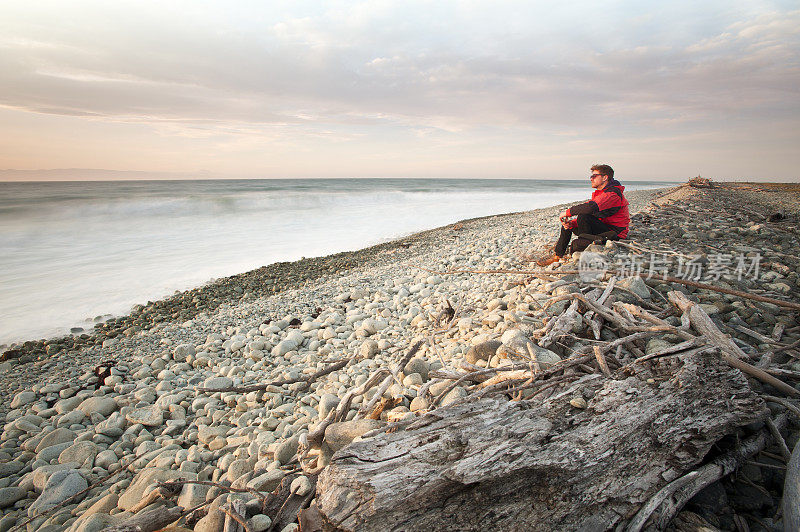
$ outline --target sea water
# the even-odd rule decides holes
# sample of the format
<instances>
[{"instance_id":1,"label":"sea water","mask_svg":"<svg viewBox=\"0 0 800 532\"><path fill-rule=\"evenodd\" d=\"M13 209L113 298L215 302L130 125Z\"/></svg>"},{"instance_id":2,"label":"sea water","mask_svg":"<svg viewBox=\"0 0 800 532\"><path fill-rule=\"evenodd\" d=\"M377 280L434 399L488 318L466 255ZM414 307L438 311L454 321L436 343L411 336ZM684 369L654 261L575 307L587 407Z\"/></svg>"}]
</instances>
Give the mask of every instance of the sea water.
<instances>
[{"instance_id":1,"label":"sea water","mask_svg":"<svg viewBox=\"0 0 800 532\"><path fill-rule=\"evenodd\" d=\"M474 217L533 209L586 199L591 191L587 181L487 179L277 179L269 180L232 180L83 182L0 182L0 344L64 334L75 326L91 330L94 316L127 314L133 305L170 295L175 291L198 286L212 279L244 272L267 264L358 249L415 232ZM627 189L661 187L669 183L625 182Z\"/></svg>"}]
</instances>

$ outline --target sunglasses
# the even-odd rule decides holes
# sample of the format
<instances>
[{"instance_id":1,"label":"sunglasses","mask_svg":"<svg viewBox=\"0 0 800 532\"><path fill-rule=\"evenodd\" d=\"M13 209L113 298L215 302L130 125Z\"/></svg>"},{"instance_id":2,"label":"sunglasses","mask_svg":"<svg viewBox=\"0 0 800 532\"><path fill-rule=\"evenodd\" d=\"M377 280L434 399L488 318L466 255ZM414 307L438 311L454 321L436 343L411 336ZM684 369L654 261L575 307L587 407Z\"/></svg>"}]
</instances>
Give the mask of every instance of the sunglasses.
<instances>
[{"instance_id":1,"label":"sunglasses","mask_svg":"<svg viewBox=\"0 0 800 532\"><path fill-rule=\"evenodd\" d=\"M606 174L592 174L589 176L591 180L592 179L596 177L600 177Z\"/></svg>"}]
</instances>

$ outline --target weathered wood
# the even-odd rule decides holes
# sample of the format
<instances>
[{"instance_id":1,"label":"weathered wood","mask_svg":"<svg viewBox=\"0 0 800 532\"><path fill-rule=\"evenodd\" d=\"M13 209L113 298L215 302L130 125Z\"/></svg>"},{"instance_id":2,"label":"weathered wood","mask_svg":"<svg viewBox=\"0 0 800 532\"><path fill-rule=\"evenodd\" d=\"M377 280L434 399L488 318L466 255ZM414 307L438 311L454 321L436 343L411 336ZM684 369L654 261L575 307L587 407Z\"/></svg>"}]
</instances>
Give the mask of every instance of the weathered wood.
<instances>
[{"instance_id":1,"label":"weathered wood","mask_svg":"<svg viewBox=\"0 0 800 532\"><path fill-rule=\"evenodd\" d=\"M374 411L376 405L383 395L388 389L392 382L397 379L398 375L413 357L423 344L423 341L419 340L413 345L400 361L397 367L390 371L390 373L384 380L378 388L376 392L371 399L362 406L356 416L357 420Z\"/></svg>"},{"instance_id":2,"label":"weathered wood","mask_svg":"<svg viewBox=\"0 0 800 532\"><path fill-rule=\"evenodd\" d=\"M696 465L719 438L739 426L764 418L767 411L762 400L751 390L744 376L715 357L689 355L650 367L634 369L635 375L619 381L589 375L541 403L487 398L442 407L427 426L361 440L339 450L320 477L316 501L330 530L541 530L608 529L631 518L639 508L658 489ZM576 409L568 403L577 392L591 398L586 409Z\"/></svg>"},{"instance_id":3,"label":"weathered wood","mask_svg":"<svg viewBox=\"0 0 800 532\"><path fill-rule=\"evenodd\" d=\"M575 324L580 318L578 311L578 301L576 298L562 314L548 323L549 331L539 340L538 344L542 347L548 347L562 337L566 335L571 331Z\"/></svg>"},{"instance_id":4,"label":"weathered wood","mask_svg":"<svg viewBox=\"0 0 800 532\"><path fill-rule=\"evenodd\" d=\"M318 477L314 475L307 476L311 484L312 489L306 495L289 494L273 519L271 530L280 531L284 529L288 524L294 523L297 519L297 514L303 509L307 507L313 498Z\"/></svg>"},{"instance_id":5,"label":"weathered wood","mask_svg":"<svg viewBox=\"0 0 800 532\"><path fill-rule=\"evenodd\" d=\"M179 519L182 514L184 509L178 505L170 508L164 507L159 507L154 509L139 513L128 519L121 524L103 529L103 532L152 532L163 528Z\"/></svg>"},{"instance_id":6,"label":"weathered wood","mask_svg":"<svg viewBox=\"0 0 800 532\"><path fill-rule=\"evenodd\" d=\"M701 307L697 304L691 301L681 292L673 291L668 294L670 301L678 307L689 319L693 328L709 341L722 350L721 357L728 364L772 386L778 390L790 396L800 396L800 391L764 371L741 360L748 357L731 339L720 331Z\"/></svg>"},{"instance_id":7,"label":"weathered wood","mask_svg":"<svg viewBox=\"0 0 800 532\"><path fill-rule=\"evenodd\" d=\"M673 518L690 499L704 488L733 472L740 467L750 457L763 450L770 441L770 434L766 431L762 431L749 438L732 450L700 468L685 475L671 482L654 495L639 511L636 515L628 524L625 532L639 532L651 518L655 530L664 530ZM787 422L786 414L780 414L776 421L776 425L785 426Z\"/></svg>"},{"instance_id":8,"label":"weathered wood","mask_svg":"<svg viewBox=\"0 0 800 532\"><path fill-rule=\"evenodd\" d=\"M247 393L255 391L262 391L274 386L278 387L289 384L303 383L306 387L320 377L324 376L343 368L356 358L353 356L339 361L310 375L304 375L300 377L275 381L268 383L259 384L244 386L229 387L218 389L211 389L200 387L195 388L197 392L228 392Z\"/></svg>"},{"instance_id":9,"label":"weathered wood","mask_svg":"<svg viewBox=\"0 0 800 532\"><path fill-rule=\"evenodd\" d=\"M252 531L246 521L246 509L244 501L237 499L226 505L219 508L226 514L223 532L252 532Z\"/></svg>"},{"instance_id":10,"label":"weathered wood","mask_svg":"<svg viewBox=\"0 0 800 532\"><path fill-rule=\"evenodd\" d=\"M593 348L594 354L600 368L604 375L610 377L611 373L607 362L602 350L600 346L594 346Z\"/></svg>"},{"instance_id":11,"label":"weathered wood","mask_svg":"<svg viewBox=\"0 0 800 532\"><path fill-rule=\"evenodd\" d=\"M800 529L800 441L795 446L788 464L784 483L784 487L782 503L784 525L783 530L786 532L794 532Z\"/></svg>"},{"instance_id":12,"label":"weathered wood","mask_svg":"<svg viewBox=\"0 0 800 532\"><path fill-rule=\"evenodd\" d=\"M315 504L311 504L309 507L298 512L298 522L300 526L300 532L322 532L324 529L324 522L320 513Z\"/></svg>"}]
</instances>

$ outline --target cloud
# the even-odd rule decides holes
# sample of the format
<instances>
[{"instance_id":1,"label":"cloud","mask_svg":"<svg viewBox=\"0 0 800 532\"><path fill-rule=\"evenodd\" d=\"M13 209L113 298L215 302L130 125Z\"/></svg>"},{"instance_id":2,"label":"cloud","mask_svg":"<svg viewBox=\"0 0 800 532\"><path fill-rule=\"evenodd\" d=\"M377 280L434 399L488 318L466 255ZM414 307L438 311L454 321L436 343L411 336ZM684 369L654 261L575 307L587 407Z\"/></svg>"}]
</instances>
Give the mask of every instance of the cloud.
<instances>
[{"instance_id":1,"label":"cloud","mask_svg":"<svg viewBox=\"0 0 800 532\"><path fill-rule=\"evenodd\" d=\"M595 138L601 135L656 138L723 129L727 123L759 123L767 118L786 128L798 125L800 11L759 12L757 5L746 3L731 11L723 1L700 6L681 1L655 9L629 0L603 6L590 2L566 5L535 4L520 1L478 2L331 2L324 5L300 0L292 3L222 3L74 2L5 3L0 9L0 107L44 115L82 117L87 121L147 125L164 138L208 139L237 146L258 142L301 144L308 139L336 144L374 139L422 139L435 145L451 146L465 135L501 143L529 135Z\"/></svg>"}]
</instances>

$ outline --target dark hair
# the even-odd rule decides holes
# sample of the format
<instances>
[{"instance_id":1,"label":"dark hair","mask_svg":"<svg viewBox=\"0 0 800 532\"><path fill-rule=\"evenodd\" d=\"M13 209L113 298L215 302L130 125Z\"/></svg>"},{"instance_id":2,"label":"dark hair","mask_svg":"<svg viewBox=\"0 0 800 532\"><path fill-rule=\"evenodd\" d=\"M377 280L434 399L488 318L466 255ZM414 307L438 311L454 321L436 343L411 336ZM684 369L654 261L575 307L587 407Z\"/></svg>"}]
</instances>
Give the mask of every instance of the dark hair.
<instances>
[{"instance_id":1,"label":"dark hair","mask_svg":"<svg viewBox=\"0 0 800 532\"><path fill-rule=\"evenodd\" d=\"M606 175L610 178L614 178L614 172L613 168L608 165L602 164L596 164L591 167L591 170L600 172L602 175Z\"/></svg>"}]
</instances>

